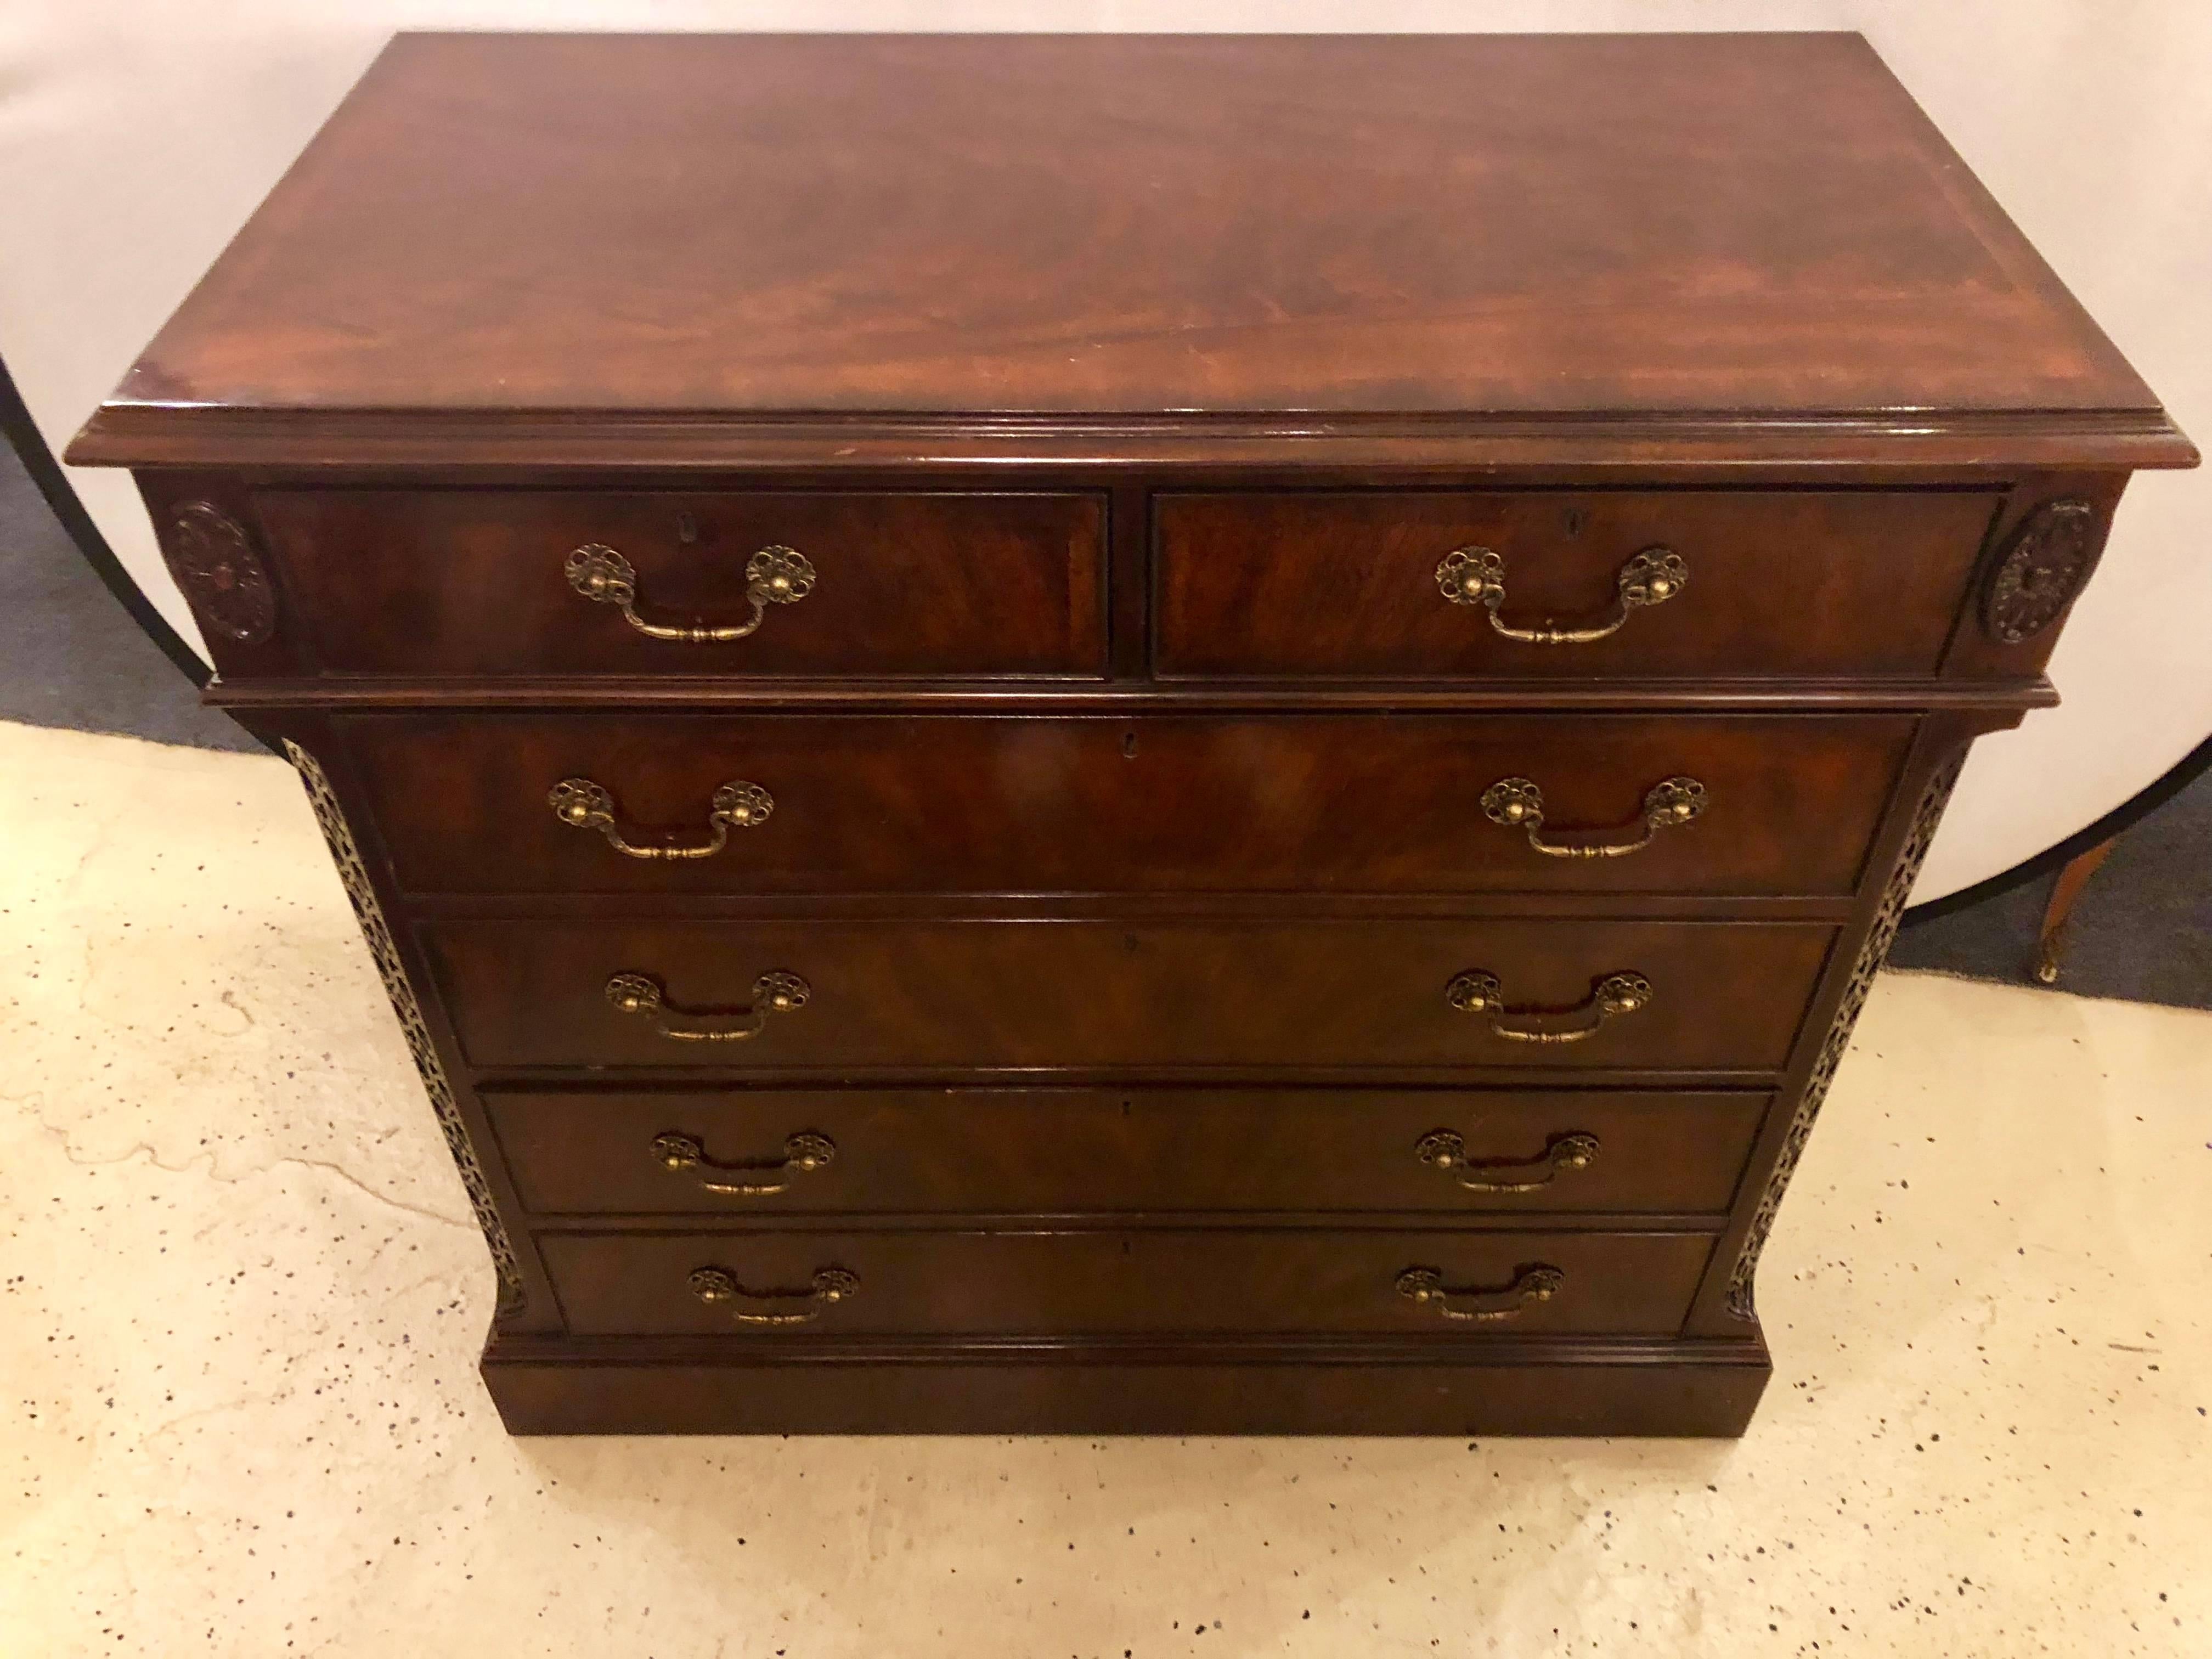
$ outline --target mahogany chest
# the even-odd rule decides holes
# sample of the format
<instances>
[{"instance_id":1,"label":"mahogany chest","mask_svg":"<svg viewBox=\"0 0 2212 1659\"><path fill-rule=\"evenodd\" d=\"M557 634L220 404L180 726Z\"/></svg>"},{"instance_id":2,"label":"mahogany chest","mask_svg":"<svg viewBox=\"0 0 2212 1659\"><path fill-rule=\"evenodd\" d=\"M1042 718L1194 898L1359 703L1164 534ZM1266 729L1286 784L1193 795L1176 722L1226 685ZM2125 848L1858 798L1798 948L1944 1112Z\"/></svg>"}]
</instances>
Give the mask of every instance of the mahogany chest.
<instances>
[{"instance_id":1,"label":"mahogany chest","mask_svg":"<svg viewBox=\"0 0 2212 1659\"><path fill-rule=\"evenodd\" d=\"M1969 741L2054 700L2042 670L2132 469L2193 464L2186 440L1858 38L1802 35L1425 39L410 36L393 43L76 441L73 461L131 466L221 672L211 693L301 771L488 1239L499 1291L483 1374L516 1431L1738 1432L1770 1372L1753 1297L1760 1249Z\"/></svg>"}]
</instances>

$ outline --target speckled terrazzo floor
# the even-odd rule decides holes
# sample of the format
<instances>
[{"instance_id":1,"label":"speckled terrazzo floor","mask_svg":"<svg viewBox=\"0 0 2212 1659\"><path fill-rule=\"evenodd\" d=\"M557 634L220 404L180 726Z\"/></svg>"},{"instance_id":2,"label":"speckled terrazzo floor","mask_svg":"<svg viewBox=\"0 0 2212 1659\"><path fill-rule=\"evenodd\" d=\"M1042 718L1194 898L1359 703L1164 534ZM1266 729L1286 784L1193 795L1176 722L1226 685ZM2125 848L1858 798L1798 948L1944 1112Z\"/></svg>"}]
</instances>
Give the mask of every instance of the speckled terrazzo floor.
<instances>
[{"instance_id":1,"label":"speckled terrazzo floor","mask_svg":"<svg viewBox=\"0 0 2212 1659\"><path fill-rule=\"evenodd\" d=\"M2191 1656L2212 1650L2212 1016L1908 975L1882 980L1767 1256L1762 1301L1779 1369L1759 1419L1741 1443L984 1440L511 1442L473 1372L491 1291L486 1257L298 787L276 760L0 724L0 1654L721 1656L1513 1655Z\"/></svg>"}]
</instances>

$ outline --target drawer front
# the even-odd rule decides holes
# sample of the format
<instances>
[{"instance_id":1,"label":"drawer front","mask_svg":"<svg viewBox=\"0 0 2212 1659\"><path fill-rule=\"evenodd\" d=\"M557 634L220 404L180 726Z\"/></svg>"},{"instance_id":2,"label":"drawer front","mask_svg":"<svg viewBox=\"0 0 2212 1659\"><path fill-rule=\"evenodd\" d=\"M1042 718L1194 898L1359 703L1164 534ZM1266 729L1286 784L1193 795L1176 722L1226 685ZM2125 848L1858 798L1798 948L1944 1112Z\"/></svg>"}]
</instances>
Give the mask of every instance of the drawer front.
<instances>
[{"instance_id":1,"label":"drawer front","mask_svg":"<svg viewBox=\"0 0 2212 1659\"><path fill-rule=\"evenodd\" d=\"M1457 676L1534 678L1659 675L1927 675L1936 670L1998 497L1980 492L1375 492L1163 495L1155 501L1157 668L1167 678L1307 676L1403 680ZM1502 629L1603 635L1560 643L1510 637ZM1669 550L1680 564L1630 568L1639 554Z\"/></svg>"},{"instance_id":2,"label":"drawer front","mask_svg":"<svg viewBox=\"0 0 2212 1659\"><path fill-rule=\"evenodd\" d=\"M485 1105L526 1206L540 1214L695 1213L738 1216L803 1213L1073 1214L1178 1211L1720 1213L1728 1208L1769 1097L1755 1092L982 1089L957 1090L484 1092Z\"/></svg>"},{"instance_id":3,"label":"drawer front","mask_svg":"<svg viewBox=\"0 0 2212 1659\"><path fill-rule=\"evenodd\" d=\"M908 676L1101 676L1104 666L1103 498L1079 495L274 490L258 494L255 503L324 670L346 673L518 675ZM619 604L580 593L575 584L622 568L583 561L571 577L571 553L587 545L609 548L625 562L635 620L655 629L741 629L759 614L758 628L744 637L710 641L653 637L634 625ZM781 546L805 561L796 581L787 561L756 565L755 555Z\"/></svg>"},{"instance_id":4,"label":"drawer front","mask_svg":"<svg viewBox=\"0 0 2212 1659\"><path fill-rule=\"evenodd\" d=\"M403 887L419 892L616 893L1267 891L1440 893L1509 890L1833 896L1852 890L1914 726L1905 717L1292 716L1237 720L1164 715L1133 719L899 716L618 719L427 715L358 719L346 726ZM751 785L741 826L716 817L718 790ZM1622 857L1565 857L1562 851L1639 843ZM550 793L572 778L598 789L589 816L580 791ZM671 859L640 853L711 848L710 855Z\"/></svg>"},{"instance_id":5,"label":"drawer front","mask_svg":"<svg viewBox=\"0 0 2212 1659\"><path fill-rule=\"evenodd\" d=\"M855 1334L1070 1335L1138 1333L1354 1332L1411 1335L1675 1333L1686 1314L1712 1243L1705 1235L1374 1231L1165 1230L1006 1233L793 1231L633 1235L538 1234L537 1242L574 1334L729 1334L763 1343Z\"/></svg>"},{"instance_id":6,"label":"drawer front","mask_svg":"<svg viewBox=\"0 0 2212 1659\"><path fill-rule=\"evenodd\" d=\"M1519 920L1281 922L1049 921L607 922L448 921L422 928L467 1057L479 1066L657 1066L787 1069L1537 1066L1773 1070L1783 1064L1835 930L1823 924ZM1588 1034L1565 1042L1513 1040L1507 1030ZM1624 1008L1622 975L1649 985Z\"/></svg>"}]
</instances>

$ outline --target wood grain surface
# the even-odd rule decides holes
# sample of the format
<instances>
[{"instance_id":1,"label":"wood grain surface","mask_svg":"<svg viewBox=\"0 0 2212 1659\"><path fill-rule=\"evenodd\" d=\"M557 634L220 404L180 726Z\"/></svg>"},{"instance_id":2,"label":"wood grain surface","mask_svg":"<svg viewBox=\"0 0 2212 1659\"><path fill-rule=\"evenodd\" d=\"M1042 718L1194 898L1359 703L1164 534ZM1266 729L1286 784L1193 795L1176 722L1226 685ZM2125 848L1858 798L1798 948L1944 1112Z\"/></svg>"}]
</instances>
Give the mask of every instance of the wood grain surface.
<instances>
[{"instance_id":1,"label":"wood grain surface","mask_svg":"<svg viewBox=\"0 0 2212 1659\"><path fill-rule=\"evenodd\" d=\"M1834 929L1810 923L1705 923L1520 918L1479 921L1195 921L441 922L422 928L469 1060L483 1067L665 1067L842 1073L884 1069L1066 1070L1511 1067L1767 1071L1785 1059ZM1545 1045L1498 1037L1488 1018L1449 1006L1447 984L1467 969L1496 975L1517 1024L1574 1026L1601 978L1628 970L1650 979L1651 1000L1584 1041ZM798 975L812 990L805 1008L771 1017L757 1039L724 1042L668 1039L650 1019L617 1011L604 989L618 972L653 977L672 1006L717 1030L740 1024L756 979L769 970Z\"/></svg>"},{"instance_id":2,"label":"wood grain surface","mask_svg":"<svg viewBox=\"0 0 2212 1659\"><path fill-rule=\"evenodd\" d=\"M526 894L1040 893L1686 893L1841 897L1851 892L1916 722L1906 717L1280 715L1265 720L1156 714L1109 718L891 716L622 719L568 714L526 716L432 714L360 719L346 724L403 884L411 891ZM727 834L721 852L701 860L636 860L554 815L548 791L571 776L596 781L617 803L618 836L642 848L706 846L714 792L732 781L757 784L774 801L765 822ZM1649 791L1678 775L1702 784L1707 804L1697 819L1651 832L1649 846L1616 858L1552 857L1533 848L1526 828L1492 821L1481 802L1492 784L1521 776L1540 790L1547 845L1583 848L1636 842Z\"/></svg>"},{"instance_id":3,"label":"wood grain surface","mask_svg":"<svg viewBox=\"0 0 2212 1659\"><path fill-rule=\"evenodd\" d=\"M133 461L210 413L283 411L295 433L372 434L364 412L558 415L573 434L595 415L867 416L939 412L1411 415L1997 412L2086 434L2068 413L2157 415L2155 399L1856 35L1432 37L404 36L393 43L126 378L84 459Z\"/></svg>"},{"instance_id":4,"label":"wood grain surface","mask_svg":"<svg viewBox=\"0 0 2212 1659\"><path fill-rule=\"evenodd\" d=\"M1128 1090L944 1088L926 1090L487 1091L484 1103L526 1204L540 1215L686 1213L743 1223L796 1214L1050 1214L1376 1211L1475 1218L1534 1212L1697 1214L1725 1212L1768 1097L1760 1092L1498 1090ZM690 1136L711 1161L775 1164L793 1133L823 1135L835 1150L820 1170L786 1176L665 1168L653 1143L667 1133ZM1416 1155L1421 1139L1438 1129L1458 1135L1478 1170L1441 1166ZM1580 1134L1598 1144L1585 1166L1552 1171L1542 1156L1558 1138ZM738 1196L708 1190L702 1182L785 1184L782 1192ZM1528 1184L1524 1191L1471 1190L1468 1181Z\"/></svg>"},{"instance_id":5,"label":"wood grain surface","mask_svg":"<svg viewBox=\"0 0 2212 1659\"><path fill-rule=\"evenodd\" d=\"M1112 1333L1367 1332L1404 1334L1536 1333L1671 1335L1678 1328L1712 1243L1705 1234L1279 1230L1097 1231L1038 1229L1006 1233L780 1231L770 1233L544 1234L539 1242L575 1334L719 1334L758 1346L858 1334L1080 1334ZM859 1277L860 1289L805 1326L763 1330L733 1324L731 1306L703 1304L685 1288L690 1271L721 1266L749 1290L805 1289L817 1267L839 1265ZM1407 1267L1435 1267L1451 1288L1504 1286L1537 1263L1558 1267L1567 1277L1559 1293L1492 1325L1453 1321L1397 1293L1395 1280ZM749 1305L775 1313L794 1304L781 1301Z\"/></svg>"}]
</instances>

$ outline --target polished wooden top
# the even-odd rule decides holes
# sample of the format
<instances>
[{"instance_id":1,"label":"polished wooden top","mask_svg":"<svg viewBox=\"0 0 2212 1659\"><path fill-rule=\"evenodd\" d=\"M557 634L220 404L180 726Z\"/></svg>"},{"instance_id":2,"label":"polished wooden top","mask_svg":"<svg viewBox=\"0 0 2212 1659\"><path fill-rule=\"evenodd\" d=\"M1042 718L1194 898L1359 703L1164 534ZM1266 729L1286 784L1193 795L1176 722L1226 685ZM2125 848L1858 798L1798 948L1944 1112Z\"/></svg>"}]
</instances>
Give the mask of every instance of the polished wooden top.
<instances>
[{"instance_id":1,"label":"polished wooden top","mask_svg":"<svg viewBox=\"0 0 2212 1659\"><path fill-rule=\"evenodd\" d=\"M1297 415L1330 432L1592 434L1662 459L1669 441L1747 422L1820 459L1894 459L1914 434L1964 434L1972 458L2185 462L2189 452L2148 390L1856 35L1331 37L409 35L396 39L134 368L71 453L77 461L404 459L517 459L538 438L619 459L622 433L778 430L868 442L947 416L1000 416L997 442L1079 432L1227 432Z\"/></svg>"}]
</instances>

